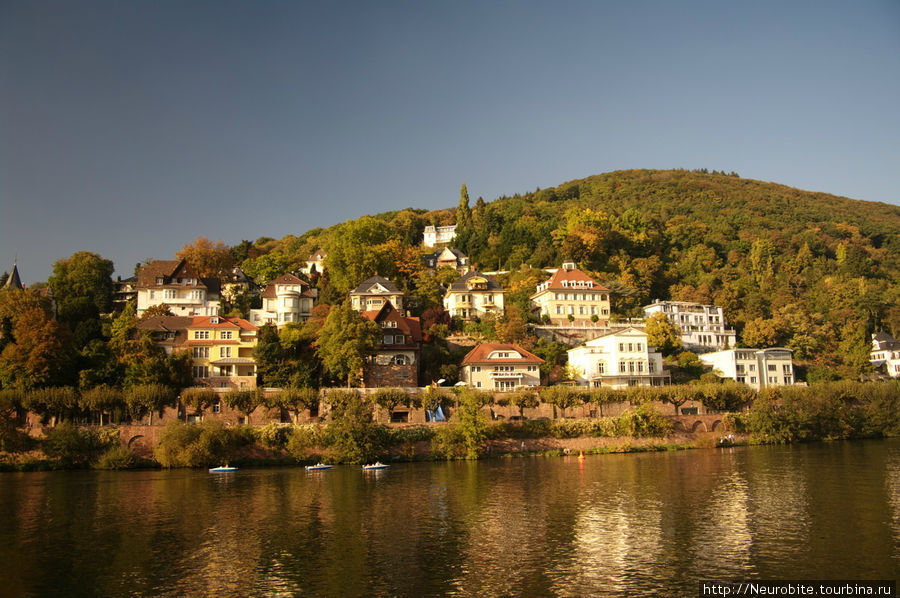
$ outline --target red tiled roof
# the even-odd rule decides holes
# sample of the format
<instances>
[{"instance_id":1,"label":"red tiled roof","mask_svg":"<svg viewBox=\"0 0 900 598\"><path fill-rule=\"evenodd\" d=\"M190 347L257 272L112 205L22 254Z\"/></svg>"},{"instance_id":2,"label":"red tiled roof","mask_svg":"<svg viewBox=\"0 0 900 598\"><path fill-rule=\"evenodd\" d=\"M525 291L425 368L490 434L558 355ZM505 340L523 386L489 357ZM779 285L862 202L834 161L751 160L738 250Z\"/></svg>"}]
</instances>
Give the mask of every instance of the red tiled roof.
<instances>
[{"instance_id":1,"label":"red tiled roof","mask_svg":"<svg viewBox=\"0 0 900 598\"><path fill-rule=\"evenodd\" d=\"M510 363L517 364L540 364L546 361L514 344L483 343L478 345L468 353L462 361L462 365L473 364L487 363L494 364ZM500 351L517 352L523 357L519 358L504 358L486 359L494 351Z\"/></svg>"},{"instance_id":2,"label":"red tiled roof","mask_svg":"<svg viewBox=\"0 0 900 598\"><path fill-rule=\"evenodd\" d=\"M247 330L257 330L259 328L244 319L235 317L215 316L194 316L192 323L188 328L193 329L201 328L205 329L210 328L237 328ZM212 323L211 318L218 318L218 323Z\"/></svg>"},{"instance_id":3,"label":"red tiled roof","mask_svg":"<svg viewBox=\"0 0 900 598\"><path fill-rule=\"evenodd\" d=\"M579 269L566 270L561 268L554 273L549 280L549 285L548 289L557 290L586 289L596 290L609 292L609 290L596 282ZM581 286L563 286L562 281L579 283L580 282L586 283L589 282L593 283L593 287Z\"/></svg>"},{"instance_id":4,"label":"red tiled roof","mask_svg":"<svg viewBox=\"0 0 900 598\"><path fill-rule=\"evenodd\" d=\"M379 310L372 310L361 313L362 317L374 322L380 323L387 320L396 321L398 324L396 328L384 328L385 332L396 331L404 334L408 336L417 343L423 340L420 321L419 317L408 317L402 316L390 302L386 302L384 306Z\"/></svg>"}]
</instances>

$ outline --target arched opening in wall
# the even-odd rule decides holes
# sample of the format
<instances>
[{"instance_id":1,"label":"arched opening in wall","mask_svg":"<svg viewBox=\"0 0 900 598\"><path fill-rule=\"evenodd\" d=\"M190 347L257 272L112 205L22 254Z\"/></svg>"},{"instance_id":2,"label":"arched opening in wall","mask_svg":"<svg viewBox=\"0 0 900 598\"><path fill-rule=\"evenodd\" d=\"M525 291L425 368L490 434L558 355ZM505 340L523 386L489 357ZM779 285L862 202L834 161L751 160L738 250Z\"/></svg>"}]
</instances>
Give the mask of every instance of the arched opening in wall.
<instances>
[{"instance_id":1,"label":"arched opening in wall","mask_svg":"<svg viewBox=\"0 0 900 598\"><path fill-rule=\"evenodd\" d=\"M137 435L128 440L127 447L132 447L133 444L142 445L144 436L142 435Z\"/></svg>"},{"instance_id":2,"label":"arched opening in wall","mask_svg":"<svg viewBox=\"0 0 900 598\"><path fill-rule=\"evenodd\" d=\"M715 432L719 432L723 430L724 426L721 420L717 420L713 422L712 426L712 430Z\"/></svg>"},{"instance_id":3,"label":"arched opening in wall","mask_svg":"<svg viewBox=\"0 0 900 598\"><path fill-rule=\"evenodd\" d=\"M675 429L678 431L687 431L687 429L684 422L679 421L675 421Z\"/></svg>"},{"instance_id":4,"label":"arched opening in wall","mask_svg":"<svg viewBox=\"0 0 900 598\"><path fill-rule=\"evenodd\" d=\"M693 424L692 428L692 432L696 433L701 432L706 432L708 431L707 427L704 422L700 421L698 421Z\"/></svg>"}]
</instances>

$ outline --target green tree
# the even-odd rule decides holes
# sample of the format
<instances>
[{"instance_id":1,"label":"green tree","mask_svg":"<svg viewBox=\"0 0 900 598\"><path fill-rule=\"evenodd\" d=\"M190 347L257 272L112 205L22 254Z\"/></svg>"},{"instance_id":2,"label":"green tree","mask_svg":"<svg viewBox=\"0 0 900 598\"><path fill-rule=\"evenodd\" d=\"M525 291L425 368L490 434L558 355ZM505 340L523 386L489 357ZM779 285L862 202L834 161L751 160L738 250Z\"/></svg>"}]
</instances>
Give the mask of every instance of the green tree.
<instances>
[{"instance_id":1,"label":"green tree","mask_svg":"<svg viewBox=\"0 0 900 598\"><path fill-rule=\"evenodd\" d=\"M382 331L379 325L364 318L347 303L331 309L320 332L317 342L317 353L327 373L339 380L346 380L347 386L352 386L353 382L361 379L367 355L380 345L382 337Z\"/></svg>"},{"instance_id":2,"label":"green tree","mask_svg":"<svg viewBox=\"0 0 900 598\"><path fill-rule=\"evenodd\" d=\"M307 409L311 412L318 411L319 401L319 393L316 389L308 387L286 387L277 392L273 397L270 406L287 410L291 412L294 423L297 424L299 420L299 411L302 409Z\"/></svg>"},{"instance_id":3,"label":"green tree","mask_svg":"<svg viewBox=\"0 0 900 598\"><path fill-rule=\"evenodd\" d=\"M186 422L188 418L189 410L195 415L201 415L204 410L214 405L219 399L219 394L211 388L198 386L184 389L180 395L180 401L184 409L184 417Z\"/></svg>"},{"instance_id":4,"label":"green tree","mask_svg":"<svg viewBox=\"0 0 900 598\"><path fill-rule=\"evenodd\" d=\"M30 411L40 414L51 419L51 424L55 425L66 417L75 412L78 406L77 395L73 387L50 387L31 390L25 394L23 406Z\"/></svg>"},{"instance_id":5,"label":"green tree","mask_svg":"<svg viewBox=\"0 0 900 598\"><path fill-rule=\"evenodd\" d=\"M149 413L149 422L152 426L154 413L161 413L166 407L175 406L177 392L171 387L159 384L143 384L126 387L124 394L125 403L132 417L139 420Z\"/></svg>"},{"instance_id":6,"label":"green tree","mask_svg":"<svg viewBox=\"0 0 900 598\"><path fill-rule=\"evenodd\" d=\"M82 251L74 254L69 258L55 262L52 275L48 280L48 285L52 290L57 307L58 319L70 327L78 345L82 346L92 339L101 337L102 331L99 315L112 312L113 284L111 279L114 269L113 262L90 252Z\"/></svg>"},{"instance_id":7,"label":"green tree","mask_svg":"<svg viewBox=\"0 0 900 598\"><path fill-rule=\"evenodd\" d=\"M262 389L255 389L253 390L231 390L224 395L223 400L230 407L244 414L245 418L244 423L250 425L250 416L255 409L265 403L265 398Z\"/></svg>"},{"instance_id":8,"label":"green tree","mask_svg":"<svg viewBox=\"0 0 900 598\"><path fill-rule=\"evenodd\" d=\"M665 314L661 313L655 313L646 319L645 324L645 331L647 335L647 342L649 346L654 347L664 355L667 356L681 349L682 345L681 335L681 331L679 327L669 321Z\"/></svg>"},{"instance_id":9,"label":"green tree","mask_svg":"<svg viewBox=\"0 0 900 598\"><path fill-rule=\"evenodd\" d=\"M353 390L341 391L329 391L325 398L331 410L331 421L326 427L326 438L338 461L353 463L370 462L384 451L386 439L385 429L374 422L372 404L364 400L358 392Z\"/></svg>"},{"instance_id":10,"label":"green tree","mask_svg":"<svg viewBox=\"0 0 900 598\"><path fill-rule=\"evenodd\" d=\"M99 425L103 425L103 416L108 413L110 414L116 410L121 411L125 406L125 401L121 389L106 385L101 385L88 389L82 390L79 400L80 406L88 411L97 413L99 417Z\"/></svg>"}]
</instances>

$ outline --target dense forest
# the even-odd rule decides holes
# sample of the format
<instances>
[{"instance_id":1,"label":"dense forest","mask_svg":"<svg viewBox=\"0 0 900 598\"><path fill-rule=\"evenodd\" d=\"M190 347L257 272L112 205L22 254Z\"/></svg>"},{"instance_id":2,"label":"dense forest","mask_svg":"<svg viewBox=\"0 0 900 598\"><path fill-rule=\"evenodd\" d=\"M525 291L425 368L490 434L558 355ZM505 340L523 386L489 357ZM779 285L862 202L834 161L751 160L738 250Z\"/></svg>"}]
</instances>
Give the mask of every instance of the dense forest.
<instances>
[{"instance_id":1,"label":"dense forest","mask_svg":"<svg viewBox=\"0 0 900 598\"><path fill-rule=\"evenodd\" d=\"M900 207L804 191L777 184L743 179L734 173L675 170L635 170L608 173L491 201L480 198L471 203L464 184L457 207L429 212L411 209L369 216L279 240L263 238L231 248L235 261L260 282L301 265L316 248L326 249L325 301L338 301L359 281L377 272L394 280L409 294L418 313L439 304L444 273L435 279L424 274L420 259L422 232L426 225L458 224L454 247L467 254L478 269L510 271L500 280L510 292L510 303L527 316L527 297L545 276L535 269L558 266L564 258L575 259L581 268L614 291L614 311L619 317L640 316L641 307L658 298L720 304L745 346L793 348L796 361L807 364L810 380L855 376L867 367L871 332L881 330L900 335Z\"/></svg>"}]
</instances>

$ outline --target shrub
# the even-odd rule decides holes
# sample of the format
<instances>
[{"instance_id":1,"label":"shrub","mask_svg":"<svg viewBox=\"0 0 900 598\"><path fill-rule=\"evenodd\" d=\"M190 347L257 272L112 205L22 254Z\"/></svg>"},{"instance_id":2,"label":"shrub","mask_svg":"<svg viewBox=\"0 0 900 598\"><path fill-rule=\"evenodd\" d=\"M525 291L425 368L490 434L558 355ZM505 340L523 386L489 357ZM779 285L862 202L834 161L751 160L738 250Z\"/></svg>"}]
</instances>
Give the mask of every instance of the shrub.
<instances>
[{"instance_id":1,"label":"shrub","mask_svg":"<svg viewBox=\"0 0 900 598\"><path fill-rule=\"evenodd\" d=\"M238 448L251 443L254 437L251 430L241 427L226 427L219 422L205 422L199 426L176 421L168 424L165 429L158 445L154 449L154 457L164 467L189 467L208 466L227 462L235 456Z\"/></svg>"},{"instance_id":2,"label":"shrub","mask_svg":"<svg viewBox=\"0 0 900 598\"><path fill-rule=\"evenodd\" d=\"M324 446L324 429L320 426L315 424L293 426L287 440L286 447L287 452L294 458L300 461L307 459L310 455L310 449Z\"/></svg>"},{"instance_id":3,"label":"shrub","mask_svg":"<svg viewBox=\"0 0 900 598\"><path fill-rule=\"evenodd\" d=\"M94 468L108 470L117 470L128 469L136 467L141 461L137 454L130 448L121 444L117 444L110 447L100 458Z\"/></svg>"},{"instance_id":4,"label":"shrub","mask_svg":"<svg viewBox=\"0 0 900 598\"><path fill-rule=\"evenodd\" d=\"M99 454L117 438L113 438L108 435L102 436L96 429L81 429L68 422L63 422L54 428L43 440L42 449L48 456L59 460L61 464L69 466L86 464L97 458ZM116 437L118 431L114 431Z\"/></svg>"}]
</instances>

